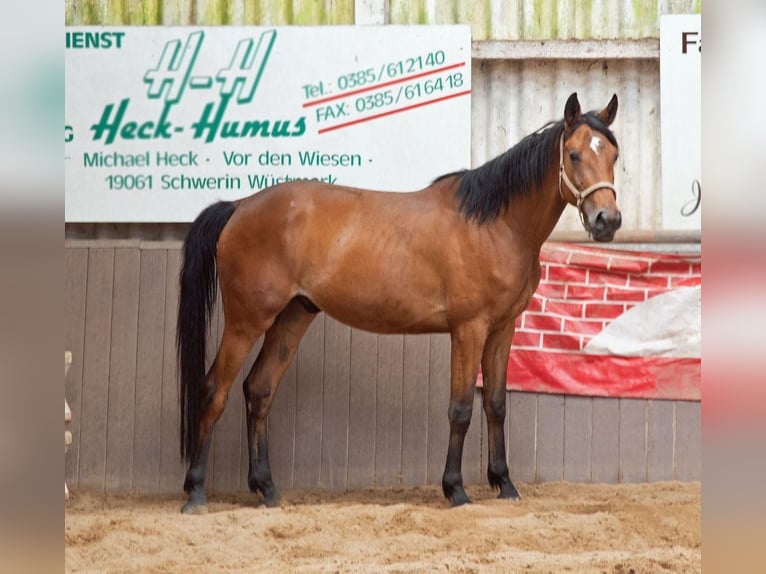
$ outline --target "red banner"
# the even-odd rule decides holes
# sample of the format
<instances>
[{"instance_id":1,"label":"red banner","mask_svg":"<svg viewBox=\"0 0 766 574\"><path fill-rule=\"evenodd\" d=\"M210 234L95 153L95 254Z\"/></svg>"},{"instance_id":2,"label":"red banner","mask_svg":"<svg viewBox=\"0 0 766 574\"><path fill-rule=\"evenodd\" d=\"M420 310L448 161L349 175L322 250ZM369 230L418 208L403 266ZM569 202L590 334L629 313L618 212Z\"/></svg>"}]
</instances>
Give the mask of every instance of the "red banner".
<instances>
[{"instance_id":1,"label":"red banner","mask_svg":"<svg viewBox=\"0 0 766 574\"><path fill-rule=\"evenodd\" d=\"M514 390L596 396L700 400L701 375L701 256L622 251L561 244L545 244L541 254L541 282L528 308L517 321L509 362L507 388Z\"/></svg>"}]
</instances>

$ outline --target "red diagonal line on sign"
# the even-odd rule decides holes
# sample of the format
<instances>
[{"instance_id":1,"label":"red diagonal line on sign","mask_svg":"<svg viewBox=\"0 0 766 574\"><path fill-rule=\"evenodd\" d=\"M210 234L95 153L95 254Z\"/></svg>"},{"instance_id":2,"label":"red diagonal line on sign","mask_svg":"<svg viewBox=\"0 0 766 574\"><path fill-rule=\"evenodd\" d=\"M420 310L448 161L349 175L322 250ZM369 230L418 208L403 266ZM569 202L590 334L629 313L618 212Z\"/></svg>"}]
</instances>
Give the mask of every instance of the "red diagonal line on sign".
<instances>
[{"instance_id":1,"label":"red diagonal line on sign","mask_svg":"<svg viewBox=\"0 0 766 574\"><path fill-rule=\"evenodd\" d=\"M347 127L357 124L365 122L414 109L465 95L470 94L471 90L467 90L438 98L421 102L408 106L357 119L333 126L328 127L318 130L319 134Z\"/></svg>"},{"instance_id":2,"label":"red diagonal line on sign","mask_svg":"<svg viewBox=\"0 0 766 574\"><path fill-rule=\"evenodd\" d=\"M362 88L341 93L311 101L306 102L301 106L305 108L347 97L393 85L415 79L435 74L456 68L464 66L465 62L458 63L449 65L419 73L368 86Z\"/></svg>"}]
</instances>

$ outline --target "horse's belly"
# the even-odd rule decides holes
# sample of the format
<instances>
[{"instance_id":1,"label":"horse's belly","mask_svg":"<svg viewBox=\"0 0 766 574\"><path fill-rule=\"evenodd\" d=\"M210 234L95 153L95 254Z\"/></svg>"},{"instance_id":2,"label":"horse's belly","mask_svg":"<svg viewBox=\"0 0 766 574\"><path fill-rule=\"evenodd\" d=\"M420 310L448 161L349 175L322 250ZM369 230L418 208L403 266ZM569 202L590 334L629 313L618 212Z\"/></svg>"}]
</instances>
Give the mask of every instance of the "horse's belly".
<instances>
[{"instance_id":1,"label":"horse's belly","mask_svg":"<svg viewBox=\"0 0 766 574\"><path fill-rule=\"evenodd\" d=\"M323 296L318 294L311 300L328 315L341 322L355 328L377 333L389 334L396 333L415 333L444 332L448 330L446 314L443 308L435 302L424 301L416 297L409 299L382 295L377 297L367 293L358 292L354 294L348 293L334 297Z\"/></svg>"}]
</instances>

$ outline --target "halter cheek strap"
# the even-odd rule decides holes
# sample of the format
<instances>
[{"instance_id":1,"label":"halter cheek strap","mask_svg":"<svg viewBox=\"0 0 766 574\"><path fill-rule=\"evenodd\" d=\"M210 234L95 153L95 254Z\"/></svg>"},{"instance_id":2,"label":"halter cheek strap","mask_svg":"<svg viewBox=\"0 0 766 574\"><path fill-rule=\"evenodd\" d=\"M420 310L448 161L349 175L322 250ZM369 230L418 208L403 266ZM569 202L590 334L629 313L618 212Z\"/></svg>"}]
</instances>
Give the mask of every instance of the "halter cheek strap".
<instances>
[{"instance_id":1,"label":"halter cheek strap","mask_svg":"<svg viewBox=\"0 0 766 574\"><path fill-rule=\"evenodd\" d=\"M606 181L598 182L581 191L576 188L567 175L564 168L564 133L562 132L560 143L560 160L559 183L559 192L562 198L565 202L569 203L563 193L562 186L562 180L576 200L576 206L583 226L585 226L584 214L582 208L583 203L586 198L597 190L606 188L612 190L616 197L616 187L611 183Z\"/></svg>"}]
</instances>

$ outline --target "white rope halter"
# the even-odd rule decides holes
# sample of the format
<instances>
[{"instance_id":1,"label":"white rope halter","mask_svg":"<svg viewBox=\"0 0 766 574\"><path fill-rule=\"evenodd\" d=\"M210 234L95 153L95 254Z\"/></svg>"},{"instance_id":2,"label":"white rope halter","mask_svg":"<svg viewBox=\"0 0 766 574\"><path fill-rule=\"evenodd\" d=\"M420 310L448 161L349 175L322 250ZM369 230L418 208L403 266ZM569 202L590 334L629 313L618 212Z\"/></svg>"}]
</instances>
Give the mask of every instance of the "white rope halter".
<instances>
[{"instance_id":1,"label":"white rope halter","mask_svg":"<svg viewBox=\"0 0 766 574\"><path fill-rule=\"evenodd\" d=\"M604 181L596 183L581 191L576 188L567 175L564 168L564 133L562 132L560 143L560 160L559 183L559 193L566 203L570 203L564 196L562 189L562 180L573 195L576 201L576 207L577 207L581 222L586 229L584 214L582 208L583 203L586 198L597 190L607 188L612 190L616 198L616 188L612 183Z\"/></svg>"}]
</instances>

